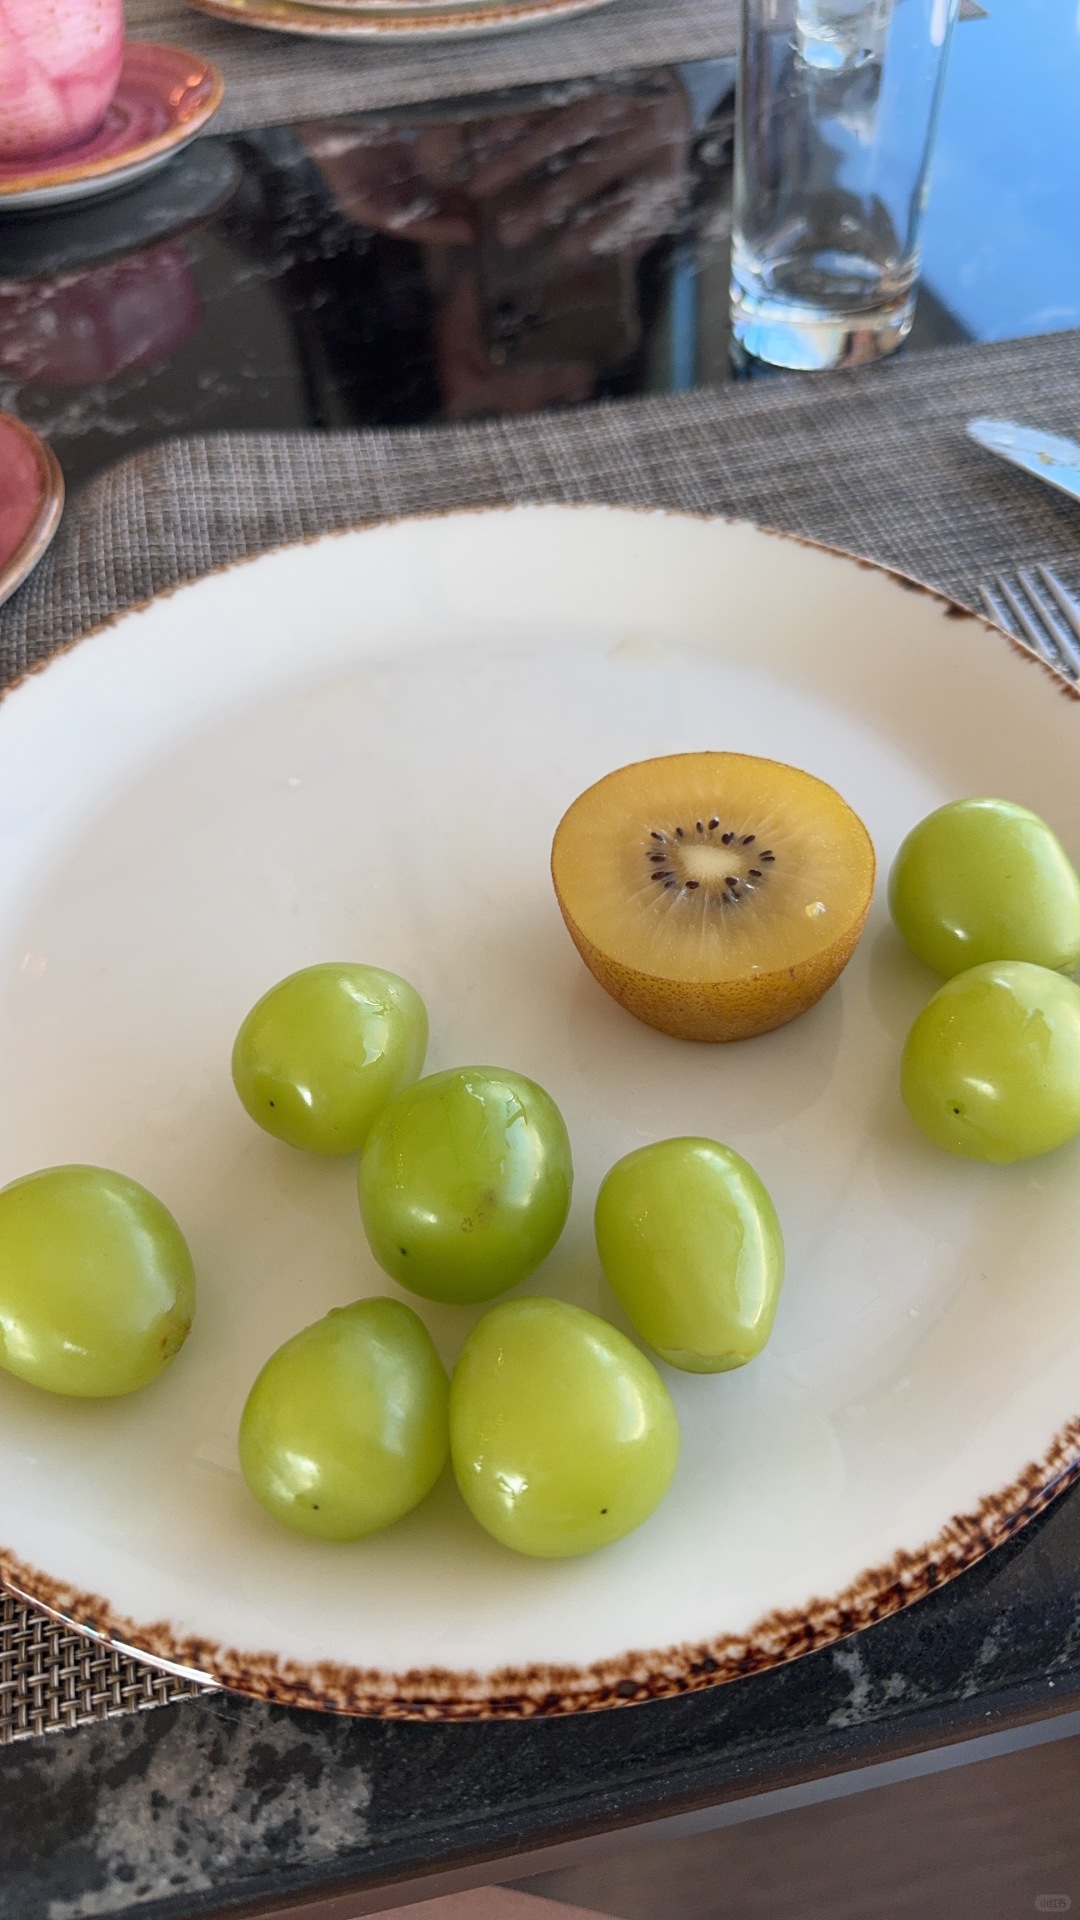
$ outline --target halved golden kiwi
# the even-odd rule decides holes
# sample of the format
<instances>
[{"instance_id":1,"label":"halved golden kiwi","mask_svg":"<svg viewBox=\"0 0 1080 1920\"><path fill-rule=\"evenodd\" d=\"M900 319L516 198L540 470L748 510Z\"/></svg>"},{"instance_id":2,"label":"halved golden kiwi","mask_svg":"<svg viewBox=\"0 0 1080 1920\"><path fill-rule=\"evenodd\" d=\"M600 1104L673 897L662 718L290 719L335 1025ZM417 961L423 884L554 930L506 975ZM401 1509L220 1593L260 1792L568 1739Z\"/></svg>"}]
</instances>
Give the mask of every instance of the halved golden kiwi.
<instances>
[{"instance_id":1,"label":"halved golden kiwi","mask_svg":"<svg viewBox=\"0 0 1080 1920\"><path fill-rule=\"evenodd\" d=\"M697 752L657 758L619 768L578 796L558 825L552 851L552 878L565 923L583 959L600 984L631 1013L659 1030L686 1039L729 1042L780 1027L813 1005L835 981L854 950L867 915L875 880L875 849L861 820L834 789L811 774L773 760L726 752Z\"/></svg>"}]
</instances>

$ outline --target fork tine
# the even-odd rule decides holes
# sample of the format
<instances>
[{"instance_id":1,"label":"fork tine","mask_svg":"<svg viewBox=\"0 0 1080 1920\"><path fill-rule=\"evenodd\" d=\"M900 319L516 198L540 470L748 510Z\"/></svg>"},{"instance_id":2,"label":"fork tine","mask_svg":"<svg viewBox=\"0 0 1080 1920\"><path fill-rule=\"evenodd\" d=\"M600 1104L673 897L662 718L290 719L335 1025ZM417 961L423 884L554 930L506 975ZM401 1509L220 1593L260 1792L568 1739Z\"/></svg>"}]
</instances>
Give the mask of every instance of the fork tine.
<instances>
[{"instance_id":1,"label":"fork tine","mask_svg":"<svg viewBox=\"0 0 1080 1920\"><path fill-rule=\"evenodd\" d=\"M1028 569L1017 569L1017 577L1028 601L1050 634L1065 671L1073 675L1080 673L1080 651L1067 627L1063 625L1055 605L1049 604Z\"/></svg>"},{"instance_id":2,"label":"fork tine","mask_svg":"<svg viewBox=\"0 0 1080 1920\"><path fill-rule=\"evenodd\" d=\"M1049 634L1039 620L1035 618L1004 576L999 574L995 576L994 587L1001 597L1025 637L1036 652L1050 664L1056 667L1060 665L1060 656L1054 648Z\"/></svg>"},{"instance_id":3,"label":"fork tine","mask_svg":"<svg viewBox=\"0 0 1080 1920\"><path fill-rule=\"evenodd\" d=\"M985 610L991 621L1016 638L1016 625L1008 610L993 589L986 584L982 584L977 589Z\"/></svg>"},{"instance_id":4,"label":"fork tine","mask_svg":"<svg viewBox=\"0 0 1080 1920\"><path fill-rule=\"evenodd\" d=\"M1074 636L1080 643L1080 604L1066 588L1054 571L1045 565L1037 564L1036 571L1043 585L1054 601L1059 612ZM1080 672L1080 649L1070 655L1076 668Z\"/></svg>"}]
</instances>

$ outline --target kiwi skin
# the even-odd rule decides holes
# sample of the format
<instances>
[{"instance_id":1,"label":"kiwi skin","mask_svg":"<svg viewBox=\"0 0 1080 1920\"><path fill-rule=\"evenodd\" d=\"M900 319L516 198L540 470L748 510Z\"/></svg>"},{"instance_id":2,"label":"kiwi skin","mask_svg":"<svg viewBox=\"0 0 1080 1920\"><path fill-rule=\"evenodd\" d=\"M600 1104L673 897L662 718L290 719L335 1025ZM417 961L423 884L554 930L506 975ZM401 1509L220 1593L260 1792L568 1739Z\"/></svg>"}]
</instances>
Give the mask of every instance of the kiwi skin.
<instances>
[{"instance_id":1,"label":"kiwi skin","mask_svg":"<svg viewBox=\"0 0 1080 1920\"><path fill-rule=\"evenodd\" d=\"M792 967L724 982L683 983L639 971L598 950L578 928L560 898L562 917L585 965L610 996L642 1022L673 1037L687 1040L724 1043L753 1037L780 1028L812 1007L835 982L854 952L869 910L872 887L861 916L849 924L831 945Z\"/></svg>"}]
</instances>

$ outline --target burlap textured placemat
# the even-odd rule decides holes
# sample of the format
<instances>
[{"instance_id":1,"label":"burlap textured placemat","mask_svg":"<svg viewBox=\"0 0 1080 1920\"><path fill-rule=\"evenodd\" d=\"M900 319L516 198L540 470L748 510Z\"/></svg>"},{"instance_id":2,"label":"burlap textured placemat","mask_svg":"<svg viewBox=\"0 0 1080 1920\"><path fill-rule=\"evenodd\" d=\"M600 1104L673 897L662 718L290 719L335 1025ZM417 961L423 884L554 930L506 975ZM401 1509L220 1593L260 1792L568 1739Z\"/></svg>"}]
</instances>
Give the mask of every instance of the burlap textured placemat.
<instances>
[{"instance_id":1,"label":"burlap textured placemat","mask_svg":"<svg viewBox=\"0 0 1080 1920\"><path fill-rule=\"evenodd\" d=\"M226 81L226 96L211 130L228 131L301 119L436 100L445 96L487 92L525 84L559 81L734 54L739 0L612 0L596 12L510 32L448 40L327 42L252 30L199 14L180 0L127 0L128 28L134 37L164 41L196 50L218 64Z\"/></svg>"},{"instance_id":2,"label":"burlap textured placemat","mask_svg":"<svg viewBox=\"0 0 1080 1920\"><path fill-rule=\"evenodd\" d=\"M120 464L72 498L51 553L0 614L0 681L10 680L103 620L212 569L279 544L390 515L525 500L630 502L736 515L812 535L904 569L971 604L979 583L1004 565L1043 559L1080 587L1080 507L978 450L964 439L963 423L976 412L1006 414L1055 430L1080 433L1080 332L981 348L947 349L854 374L814 381L788 377L727 391L648 400L480 426L330 434L230 434L169 442ZM7 1598L0 1602L0 1742L171 1699L192 1690L80 1639Z\"/></svg>"}]
</instances>

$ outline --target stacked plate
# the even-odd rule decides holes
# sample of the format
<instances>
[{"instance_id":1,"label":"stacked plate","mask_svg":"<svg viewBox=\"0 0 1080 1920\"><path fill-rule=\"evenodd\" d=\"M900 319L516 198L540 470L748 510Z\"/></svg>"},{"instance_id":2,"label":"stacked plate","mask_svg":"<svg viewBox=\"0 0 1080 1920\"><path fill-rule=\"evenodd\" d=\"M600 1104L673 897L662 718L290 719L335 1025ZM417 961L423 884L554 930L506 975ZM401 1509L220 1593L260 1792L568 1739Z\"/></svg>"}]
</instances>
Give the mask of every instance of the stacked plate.
<instances>
[{"instance_id":1,"label":"stacked plate","mask_svg":"<svg viewBox=\"0 0 1080 1920\"><path fill-rule=\"evenodd\" d=\"M269 30L334 39L381 38L449 38L506 31L593 10L610 0L191 0L199 10L214 17Z\"/></svg>"}]
</instances>

